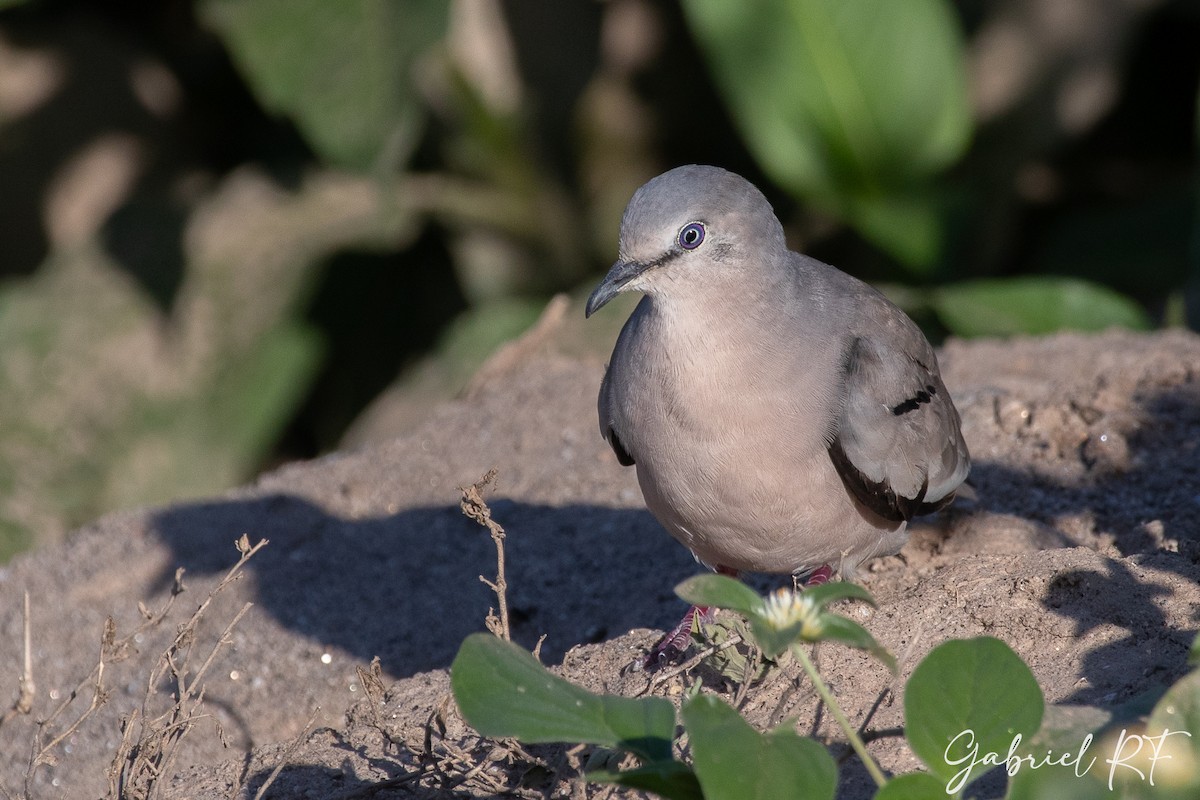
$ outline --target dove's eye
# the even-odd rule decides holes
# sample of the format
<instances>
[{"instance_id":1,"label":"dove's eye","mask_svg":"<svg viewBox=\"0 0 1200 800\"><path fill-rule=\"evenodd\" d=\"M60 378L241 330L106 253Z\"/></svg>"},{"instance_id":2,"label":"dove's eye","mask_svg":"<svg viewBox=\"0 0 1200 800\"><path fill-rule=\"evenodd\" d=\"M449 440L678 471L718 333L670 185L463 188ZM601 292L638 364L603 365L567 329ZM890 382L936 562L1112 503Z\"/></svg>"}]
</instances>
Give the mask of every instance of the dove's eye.
<instances>
[{"instance_id":1,"label":"dove's eye","mask_svg":"<svg viewBox=\"0 0 1200 800\"><path fill-rule=\"evenodd\" d=\"M684 226L680 231L677 238L679 245L686 250L692 250L699 246L703 241L705 236L705 229L702 223L696 222L692 222Z\"/></svg>"}]
</instances>

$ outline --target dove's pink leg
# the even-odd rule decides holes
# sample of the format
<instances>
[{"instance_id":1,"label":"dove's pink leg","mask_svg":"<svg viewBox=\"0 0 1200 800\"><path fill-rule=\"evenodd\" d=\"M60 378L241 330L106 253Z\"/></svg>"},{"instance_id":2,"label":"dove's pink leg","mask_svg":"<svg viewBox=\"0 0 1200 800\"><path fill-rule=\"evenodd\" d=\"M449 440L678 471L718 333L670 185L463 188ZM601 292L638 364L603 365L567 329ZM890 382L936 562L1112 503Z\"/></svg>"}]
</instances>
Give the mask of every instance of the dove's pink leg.
<instances>
[{"instance_id":1,"label":"dove's pink leg","mask_svg":"<svg viewBox=\"0 0 1200 800\"><path fill-rule=\"evenodd\" d=\"M807 575L800 588L806 587L817 586L827 583L832 578L833 570L830 564L824 564L817 568Z\"/></svg>"},{"instance_id":2,"label":"dove's pink leg","mask_svg":"<svg viewBox=\"0 0 1200 800\"><path fill-rule=\"evenodd\" d=\"M705 606L691 606L677 625L665 634L641 660L641 667L647 671L653 671L663 666L678 662L691 642L691 635L698 616L701 623L711 622L712 608ZM817 586L827 583L832 578L833 570L829 564L823 564L806 576L800 588ZM738 578L738 571L718 565L716 571L720 574Z\"/></svg>"},{"instance_id":3,"label":"dove's pink leg","mask_svg":"<svg viewBox=\"0 0 1200 800\"><path fill-rule=\"evenodd\" d=\"M706 606L690 606L688 610L678 624L664 635L641 660L641 667L647 671L653 671L663 666L678 662L690 643L692 631L698 616L700 622L711 622L713 609ZM734 578L738 578L739 571L718 565L715 572Z\"/></svg>"}]
</instances>

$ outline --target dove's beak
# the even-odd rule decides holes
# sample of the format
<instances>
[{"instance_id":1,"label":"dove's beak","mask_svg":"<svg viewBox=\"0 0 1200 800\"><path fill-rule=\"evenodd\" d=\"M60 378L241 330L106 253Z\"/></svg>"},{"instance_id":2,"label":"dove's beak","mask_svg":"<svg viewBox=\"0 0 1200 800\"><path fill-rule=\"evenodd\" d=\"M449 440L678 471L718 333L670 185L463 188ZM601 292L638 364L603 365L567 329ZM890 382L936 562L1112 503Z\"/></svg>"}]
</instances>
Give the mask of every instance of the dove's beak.
<instances>
[{"instance_id":1,"label":"dove's beak","mask_svg":"<svg viewBox=\"0 0 1200 800\"><path fill-rule=\"evenodd\" d=\"M585 317L589 317L625 289L628 284L645 271L648 265L636 262L617 261L589 297L585 309Z\"/></svg>"}]
</instances>

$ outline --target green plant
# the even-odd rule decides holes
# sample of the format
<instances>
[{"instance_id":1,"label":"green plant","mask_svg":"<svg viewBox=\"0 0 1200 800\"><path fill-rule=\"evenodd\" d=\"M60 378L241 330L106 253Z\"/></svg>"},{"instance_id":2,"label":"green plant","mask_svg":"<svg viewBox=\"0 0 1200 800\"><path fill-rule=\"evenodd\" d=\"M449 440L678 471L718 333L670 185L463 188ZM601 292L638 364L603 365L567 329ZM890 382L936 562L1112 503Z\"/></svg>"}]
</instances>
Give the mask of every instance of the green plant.
<instances>
[{"instance_id":1,"label":"green plant","mask_svg":"<svg viewBox=\"0 0 1200 800\"><path fill-rule=\"evenodd\" d=\"M683 6L716 82L732 112L749 149L772 179L805 201L843 217L869 239L916 272L927 272L941 255L943 219L932 179L965 152L971 133L962 37L951 5L943 0L917 0L901 4L854 0L760 0L751 14L739 5L713 0L687 0Z\"/></svg>"},{"instance_id":2,"label":"green plant","mask_svg":"<svg viewBox=\"0 0 1200 800\"><path fill-rule=\"evenodd\" d=\"M1193 172L1195 125L1173 132L1137 113L1101 114L1107 141L1134 144L1146 131L1193 147L1104 153L1103 141L1041 118L1045 97L1069 108L1089 92L1057 36L1025 37L1030 63L1058 67L999 84L1024 87L1002 114L980 112L980 60L996 30L1018 30L1029 10L934 0L754 0L751 6L705 0L666 4L629 15L625 4L558 4L543 14L512 4L369 0L190 0L151 8L132 29L119 4L100 4L74 22L74 5L0 0L0 41L21 63L0 106L0 171L8 182L0 214L0 559L110 510L210 494L249 478L265 464L329 449L395 373L405 420L460 389L489 352L533 323L551 292L582 290L615 253L621 210L636 187L657 170L689 160L738 166L753 158L778 209L800 247L864 277L907 282L888 291L922 322L959 336L1000 335L1152 324L1196 317L1200 262L1192 256L1200 182ZM1115 7L1092 21L1108 43L1086 57L1126 94L1162 114L1176 101L1167 76L1132 68L1130 32L1176 28L1149 21L1173 4L1144 4L1136 24Z\"/></svg>"},{"instance_id":3,"label":"green plant","mask_svg":"<svg viewBox=\"0 0 1200 800\"><path fill-rule=\"evenodd\" d=\"M1167 689L1151 689L1112 710L1089 706L1051 706L1037 735L1017 749L1008 769L1012 777L1006 800L1086 800L1107 795L1128 800L1186 800L1200 796L1200 668L1200 635L1193 642L1188 662L1192 669Z\"/></svg>"},{"instance_id":4,"label":"green plant","mask_svg":"<svg viewBox=\"0 0 1200 800\"><path fill-rule=\"evenodd\" d=\"M632 770L589 772L587 778L654 792L666 798L833 798L838 784L836 763L820 743L796 734L789 723L763 733L754 729L729 705L715 695L696 693L681 705L682 735L676 739L673 706L663 698L628 698L590 693L553 674L518 646L483 633L465 639L451 670L454 695L465 719L485 736L515 737L527 742L583 742L632 754L641 763ZM862 626L827 609L832 602L849 599L871 602L863 588L839 582L798 592L780 591L763 599L739 582L722 576L701 576L682 583L676 590L686 600L737 610L745 616L756 644L768 659L790 651L798 661L879 787L876 797L891 800L961 796L968 785L992 767L1005 763L1009 748L1039 731L1045 709L1042 694L1026 664L1001 641L987 637L946 642L932 650L911 674L905 690L905 737L930 771L888 778L877 765L805 652L806 642L831 641L863 649L894 669L894 661ZM690 752L690 763L675 754Z\"/></svg>"}]
</instances>

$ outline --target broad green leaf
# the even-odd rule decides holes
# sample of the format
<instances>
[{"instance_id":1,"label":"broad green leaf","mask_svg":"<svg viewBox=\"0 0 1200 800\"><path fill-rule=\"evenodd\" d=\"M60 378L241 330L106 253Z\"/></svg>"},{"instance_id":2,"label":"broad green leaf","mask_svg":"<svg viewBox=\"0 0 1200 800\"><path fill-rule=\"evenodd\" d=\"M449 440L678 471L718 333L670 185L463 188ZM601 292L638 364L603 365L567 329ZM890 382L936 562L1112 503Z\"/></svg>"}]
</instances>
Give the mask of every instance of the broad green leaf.
<instances>
[{"instance_id":1,"label":"broad green leaf","mask_svg":"<svg viewBox=\"0 0 1200 800\"><path fill-rule=\"evenodd\" d=\"M849 646L867 651L882 662L894 673L897 667L894 656L881 646L865 628L850 619L836 614L826 613L821 616L823 631L820 640L836 641Z\"/></svg>"},{"instance_id":2,"label":"broad green leaf","mask_svg":"<svg viewBox=\"0 0 1200 800\"><path fill-rule=\"evenodd\" d=\"M924 185L930 177L958 159L969 141L971 124L966 88L964 46L953 10L945 0L912 0L902 3L881 3L874 0L756 0L746 5L714 0L684 0L686 16L721 93L756 160L776 183L808 201L847 217L860 231L912 266L927 266L935 255L941 231Z\"/></svg>"},{"instance_id":3,"label":"broad green leaf","mask_svg":"<svg viewBox=\"0 0 1200 800\"><path fill-rule=\"evenodd\" d=\"M409 77L416 58L445 33L448 4L440 0L338 0L201 0L200 11L206 22L221 36L252 89L267 109L291 118L312 148L334 164L363 170L394 167L406 160L423 120L421 104Z\"/></svg>"},{"instance_id":4,"label":"broad green leaf","mask_svg":"<svg viewBox=\"0 0 1200 800\"><path fill-rule=\"evenodd\" d=\"M1023 740L1016 754L1022 760L1009 770L1010 778L1006 800L1073 800L1094 797L1104 790L1103 781L1107 773L1102 744L1098 739L1100 731L1111 723L1113 715L1110 711L1090 706L1051 706L1046 707L1042 725L1036 735Z\"/></svg>"},{"instance_id":5,"label":"broad green leaf","mask_svg":"<svg viewBox=\"0 0 1200 800\"><path fill-rule=\"evenodd\" d=\"M693 754L694 768L707 800L798 800L832 800L836 789L837 767L826 749L814 740L800 737L793 731L782 728L762 735L743 720L736 710L718 698L701 694L683 706L682 714Z\"/></svg>"},{"instance_id":6,"label":"broad green leaf","mask_svg":"<svg viewBox=\"0 0 1200 800\"><path fill-rule=\"evenodd\" d=\"M302 401L319 364L322 346L315 331L299 323L288 321L263 334L238 362L226 364L214 377L211 395L199 410L203 417L203 427L209 437L227 446L227 452L236 453L242 460L234 465L239 474L248 474L255 466L260 454L267 451L278 435L281 423Z\"/></svg>"},{"instance_id":7,"label":"broad green leaf","mask_svg":"<svg viewBox=\"0 0 1200 800\"><path fill-rule=\"evenodd\" d=\"M675 591L680 598L695 605L734 610L745 615L749 615L761 611L764 600L753 590L740 581L724 575L708 574L689 578L676 586Z\"/></svg>"},{"instance_id":8,"label":"broad green leaf","mask_svg":"<svg viewBox=\"0 0 1200 800\"><path fill-rule=\"evenodd\" d=\"M780 626L779 621L760 613L755 613L749 617L751 631L755 642L762 651L764 656L773 659L796 643L807 640L802 636L805 624L803 619L798 619L788 625ZM819 619L820 615L814 611L813 620Z\"/></svg>"},{"instance_id":9,"label":"broad green leaf","mask_svg":"<svg viewBox=\"0 0 1200 800\"><path fill-rule=\"evenodd\" d=\"M34 536L30 531L19 525L0 516L0 564L4 564L16 554L28 549L34 544Z\"/></svg>"},{"instance_id":10,"label":"broad green leaf","mask_svg":"<svg viewBox=\"0 0 1200 800\"><path fill-rule=\"evenodd\" d=\"M523 649L489 634L479 633L466 637L450 669L453 694L465 719L483 735L494 737L513 737L529 743L578 742L623 749L649 760L670 761L675 722L674 706L663 698L651 697L635 699L608 695L597 695L554 675Z\"/></svg>"},{"instance_id":11,"label":"broad green leaf","mask_svg":"<svg viewBox=\"0 0 1200 800\"><path fill-rule=\"evenodd\" d=\"M1200 671L1192 671L1174 684L1161 699L1151 714L1141 735L1140 750L1130 761L1148 775L1152 769L1156 786L1161 785L1182 796L1193 797L1200 795ZM1131 742L1120 755L1135 751ZM1141 763L1136 763L1137 756L1142 756ZM1133 777L1128 771L1124 777Z\"/></svg>"},{"instance_id":12,"label":"broad green leaf","mask_svg":"<svg viewBox=\"0 0 1200 800\"><path fill-rule=\"evenodd\" d=\"M1036 771L1024 770L1010 780L1008 792L1004 800L1097 800L1101 798L1112 798L1116 800L1136 800L1132 796L1122 793L1109 792L1106 785L1107 767L1098 763L1090 773L1077 777L1069 769L1057 768L1044 768ZM1168 800L1164 796L1155 800Z\"/></svg>"},{"instance_id":13,"label":"broad green leaf","mask_svg":"<svg viewBox=\"0 0 1200 800\"><path fill-rule=\"evenodd\" d=\"M940 319L955 334L965 336L1030 334L1048 333L1063 329L1098 330L1114 326L1145 330L1150 324L1145 312L1133 301L1105 287L1072 278L1029 277L1023 278L978 280L950 285L937 289L933 296L933 306Z\"/></svg>"},{"instance_id":14,"label":"broad green leaf","mask_svg":"<svg viewBox=\"0 0 1200 800\"><path fill-rule=\"evenodd\" d=\"M1017 752L1036 760L1022 763L1017 774L1011 779L1006 800L1091 800L1098 797L1112 797L1127 800L1192 800L1200 795L1200 748L1195 737L1200 729L1200 672L1191 672L1165 692L1151 713L1130 717L1126 708L1116 712L1088 707L1050 707L1041 731Z\"/></svg>"},{"instance_id":15,"label":"broad green leaf","mask_svg":"<svg viewBox=\"0 0 1200 800\"><path fill-rule=\"evenodd\" d=\"M838 581L803 588L803 594L811 598L819 606L823 607L831 603L847 599L861 600L875 606L875 601L868 591L860 585L844 581Z\"/></svg>"},{"instance_id":16,"label":"broad green leaf","mask_svg":"<svg viewBox=\"0 0 1200 800\"><path fill-rule=\"evenodd\" d=\"M874 800L946 800L948 796L944 782L929 773L917 772L901 775L890 779L874 796Z\"/></svg>"},{"instance_id":17,"label":"broad green leaf","mask_svg":"<svg viewBox=\"0 0 1200 800\"><path fill-rule=\"evenodd\" d=\"M599 771L588 772L586 776L589 781L610 783L650 792L671 800L704 800L704 796L694 772L685 764L674 760L654 762L645 766L621 772Z\"/></svg>"},{"instance_id":18,"label":"broad green leaf","mask_svg":"<svg viewBox=\"0 0 1200 800\"><path fill-rule=\"evenodd\" d=\"M1200 635L1198 635L1194 638L1189 651L1187 662L1190 667L1200 667Z\"/></svg>"},{"instance_id":19,"label":"broad green leaf","mask_svg":"<svg viewBox=\"0 0 1200 800\"><path fill-rule=\"evenodd\" d=\"M884 194L863 196L848 195L841 199L841 208L830 208L842 216L865 238L906 266L920 273L927 272L941 256L943 233L942 209L936 196L929 190L922 188L898 187L889 190Z\"/></svg>"},{"instance_id":20,"label":"broad green leaf","mask_svg":"<svg viewBox=\"0 0 1200 800\"><path fill-rule=\"evenodd\" d=\"M905 690L905 733L911 747L934 774L942 778L954 792L1005 759L1018 735L1027 738L1038 731L1044 712L1043 695L1027 665L1004 642L988 636L973 639L947 641L930 652L912 673Z\"/></svg>"}]
</instances>

